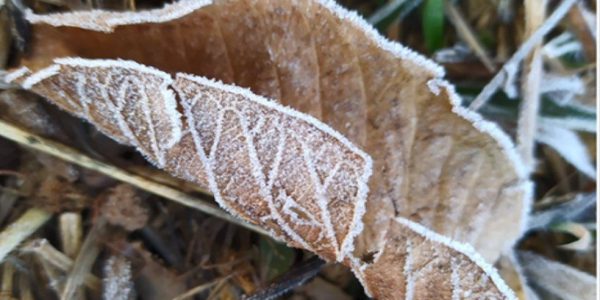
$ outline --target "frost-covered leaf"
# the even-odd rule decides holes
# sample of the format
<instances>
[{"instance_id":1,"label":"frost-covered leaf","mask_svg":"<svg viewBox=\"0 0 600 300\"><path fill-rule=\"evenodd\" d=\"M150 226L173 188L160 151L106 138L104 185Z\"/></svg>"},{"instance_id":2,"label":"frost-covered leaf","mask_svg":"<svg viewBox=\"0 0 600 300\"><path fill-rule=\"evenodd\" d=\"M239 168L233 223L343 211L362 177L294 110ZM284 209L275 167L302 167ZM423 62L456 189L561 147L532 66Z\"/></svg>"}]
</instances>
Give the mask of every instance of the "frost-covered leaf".
<instances>
[{"instance_id":1,"label":"frost-covered leaf","mask_svg":"<svg viewBox=\"0 0 600 300\"><path fill-rule=\"evenodd\" d=\"M185 1L160 9L136 13L82 12L43 16L30 13L26 17L33 23L31 52L7 78L37 92L68 111L87 119L113 138L137 147L149 160L173 174L209 188L223 207L248 221L261 225L293 246L309 249L329 260L339 260L352 267L370 292L382 298L404 296L389 288L391 283L404 293L402 277L382 278L375 275L388 269L403 269L405 264L390 266L379 260L402 261L402 252L414 246L437 267L459 282L459 291L467 290L461 283L470 284L475 294L509 297L483 261L492 262L521 235L528 204L530 185L508 137L490 123L461 107L453 87L442 79L442 68L399 45L385 40L357 16L326 0L297 1L245 0ZM484 259L462 250L462 243L471 243ZM447 236L458 243L435 238L439 235ZM294 107L302 114L279 104Z\"/></svg>"},{"instance_id":2,"label":"frost-covered leaf","mask_svg":"<svg viewBox=\"0 0 600 300\"><path fill-rule=\"evenodd\" d=\"M586 89L584 80L577 76L573 75L567 76L549 73L545 73L541 79L543 83L540 87L540 92L545 95L558 104L562 106L572 103L576 97L580 97L584 95Z\"/></svg>"},{"instance_id":3,"label":"frost-covered leaf","mask_svg":"<svg viewBox=\"0 0 600 300\"><path fill-rule=\"evenodd\" d=\"M587 194L576 194L568 201L534 213L530 217L528 227L531 230L548 228L553 225L565 222L583 222L587 221L585 216L590 214L590 212L595 211L596 201L596 193L591 193Z\"/></svg>"},{"instance_id":4,"label":"frost-covered leaf","mask_svg":"<svg viewBox=\"0 0 600 300\"><path fill-rule=\"evenodd\" d=\"M568 117L564 118L548 117L541 117L539 122L551 127L559 127L570 130L594 133L597 131L596 123L597 123L595 118L584 118Z\"/></svg>"},{"instance_id":5,"label":"frost-covered leaf","mask_svg":"<svg viewBox=\"0 0 600 300\"><path fill-rule=\"evenodd\" d=\"M263 227L294 246L310 250L332 260L342 260L360 229L367 189L367 181L371 172L371 159L342 136L317 120L267 100L244 89L199 77L179 73L174 80L166 73L131 62L107 60L57 59L54 64L20 81L22 85L55 101L62 108L86 119L111 136L136 147L152 162L175 175L209 187L219 204L230 212ZM177 104L182 106L183 115L177 111ZM63 94L55 97L56 90Z\"/></svg>"},{"instance_id":6,"label":"frost-covered leaf","mask_svg":"<svg viewBox=\"0 0 600 300\"><path fill-rule=\"evenodd\" d=\"M562 127L558 124L551 122L544 122L543 118L539 125L538 134L535 136L538 141L551 147L555 150L567 161L588 177L592 178L596 178L596 171L587 148L579 136L571 130Z\"/></svg>"},{"instance_id":7,"label":"frost-covered leaf","mask_svg":"<svg viewBox=\"0 0 600 300\"><path fill-rule=\"evenodd\" d=\"M519 299L524 300L540 300L540 299L533 289L527 284L525 277L517 259L514 249L512 249L502 255L495 265L500 275L511 289L513 290Z\"/></svg>"},{"instance_id":8,"label":"frost-covered leaf","mask_svg":"<svg viewBox=\"0 0 600 300\"><path fill-rule=\"evenodd\" d=\"M520 252L519 259L523 267L525 274L531 283L557 296L561 299L570 300L589 300L596 299L596 278L589 274L582 272L567 265L551 261L536 254L529 252Z\"/></svg>"},{"instance_id":9,"label":"frost-covered leaf","mask_svg":"<svg viewBox=\"0 0 600 300\"><path fill-rule=\"evenodd\" d=\"M388 242L374 263L355 271L365 286L369 288L376 299L388 299L389 295L405 295L405 299L502 299L502 294L506 297L515 297L512 291L502 280L494 269L470 246L453 241L443 236L436 234L417 224L402 218L397 218L391 222L390 229L387 234Z\"/></svg>"},{"instance_id":10,"label":"frost-covered leaf","mask_svg":"<svg viewBox=\"0 0 600 300\"><path fill-rule=\"evenodd\" d=\"M577 42L573 36L570 32L564 32L551 40L544 45L543 49L543 53L547 56L551 58L556 58L564 55L568 53L580 51L583 49L581 43Z\"/></svg>"}]
</instances>

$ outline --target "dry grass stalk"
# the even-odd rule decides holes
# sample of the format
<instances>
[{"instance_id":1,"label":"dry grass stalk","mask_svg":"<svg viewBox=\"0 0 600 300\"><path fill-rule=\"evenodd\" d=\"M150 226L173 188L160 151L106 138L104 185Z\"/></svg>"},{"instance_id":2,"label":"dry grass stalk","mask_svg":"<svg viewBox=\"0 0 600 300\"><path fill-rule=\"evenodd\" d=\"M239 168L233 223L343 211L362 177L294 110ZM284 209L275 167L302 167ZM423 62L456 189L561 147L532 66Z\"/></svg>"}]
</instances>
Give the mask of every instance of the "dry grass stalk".
<instances>
[{"instance_id":1,"label":"dry grass stalk","mask_svg":"<svg viewBox=\"0 0 600 300\"><path fill-rule=\"evenodd\" d=\"M551 261L539 255L529 252L520 252L518 255L525 274L529 279L540 287L558 297L558 299L571 300L592 300L597 299L596 282L596 278L593 276L566 265Z\"/></svg>"},{"instance_id":2,"label":"dry grass stalk","mask_svg":"<svg viewBox=\"0 0 600 300\"><path fill-rule=\"evenodd\" d=\"M212 290L211 290L208 300L211 300L218 299L219 296L223 289L227 284L229 279L232 274L228 276L219 280Z\"/></svg>"},{"instance_id":3,"label":"dry grass stalk","mask_svg":"<svg viewBox=\"0 0 600 300\"><path fill-rule=\"evenodd\" d=\"M5 299L14 299L13 291L14 285L15 269L13 265L9 262L5 262L2 266L2 282L0 286L0 298Z\"/></svg>"},{"instance_id":4,"label":"dry grass stalk","mask_svg":"<svg viewBox=\"0 0 600 300\"><path fill-rule=\"evenodd\" d=\"M65 285L65 287L60 296L60 300L67 300L74 299L80 286L84 284L86 276L90 271L100 252L100 248L98 238L104 233L106 224L105 220L99 219L94 224L88 233L74 262L72 267L69 272Z\"/></svg>"},{"instance_id":5,"label":"dry grass stalk","mask_svg":"<svg viewBox=\"0 0 600 300\"><path fill-rule=\"evenodd\" d=\"M580 2L569 11L568 17L571 24L574 32L577 36L581 42L585 54L588 60L592 62L596 62L596 38L592 32L595 28L590 28L587 23L584 16L585 10L584 3Z\"/></svg>"},{"instance_id":6,"label":"dry grass stalk","mask_svg":"<svg viewBox=\"0 0 600 300\"><path fill-rule=\"evenodd\" d=\"M568 243L560 245L559 248L567 250L579 251L583 252L591 250L593 246L592 235L590 231L587 227L579 223L571 222L561 224L553 228L557 231L568 233L577 238L575 241Z\"/></svg>"},{"instance_id":7,"label":"dry grass stalk","mask_svg":"<svg viewBox=\"0 0 600 300\"><path fill-rule=\"evenodd\" d=\"M394 0L390 1L372 14L368 19L367 21L372 24L376 24L382 21L386 18L390 16L393 12L401 7L406 1L407 0Z\"/></svg>"},{"instance_id":8,"label":"dry grass stalk","mask_svg":"<svg viewBox=\"0 0 600 300\"><path fill-rule=\"evenodd\" d=\"M81 246L82 240L83 230L82 225L82 221L80 213L72 212L66 212L61 214L59 218L59 223L61 243L62 249L65 254L66 255L71 258L75 258L77 255Z\"/></svg>"},{"instance_id":9,"label":"dry grass stalk","mask_svg":"<svg viewBox=\"0 0 600 300\"><path fill-rule=\"evenodd\" d=\"M45 211L38 208L30 208L15 221L7 226L0 234L0 262L4 261L7 255L17 247L22 242L33 234L38 229L49 220L52 215Z\"/></svg>"},{"instance_id":10,"label":"dry grass stalk","mask_svg":"<svg viewBox=\"0 0 600 300\"><path fill-rule=\"evenodd\" d=\"M537 132L537 121L541 98L540 86L543 75L542 41L539 41L535 46L530 56L528 56L524 62L524 77L522 87L523 103L522 101L518 125L518 149L525 165L530 170L534 169L535 160L534 156L535 136ZM526 35L527 38L531 37L534 32L540 28L544 22L546 11L547 1L543 0L525 0L525 13Z\"/></svg>"},{"instance_id":11,"label":"dry grass stalk","mask_svg":"<svg viewBox=\"0 0 600 300\"><path fill-rule=\"evenodd\" d=\"M524 42L521 45L513 55L503 66L500 70L488 84L484 88L474 101L470 104L469 108L476 111L480 109L507 80L514 77L518 69L521 62L535 47L562 19L566 15L570 9L578 0L564 0L537 30Z\"/></svg>"},{"instance_id":12,"label":"dry grass stalk","mask_svg":"<svg viewBox=\"0 0 600 300\"><path fill-rule=\"evenodd\" d=\"M79 213L71 212L67 212L60 215L59 220L59 228L62 250L69 258L75 259L81 246L83 232L81 216ZM82 287L76 290L76 298L80 300L85 300L85 291Z\"/></svg>"},{"instance_id":13,"label":"dry grass stalk","mask_svg":"<svg viewBox=\"0 0 600 300\"><path fill-rule=\"evenodd\" d=\"M46 239L37 239L30 242L23 247L22 251L34 253L41 261L49 267L54 268L63 272L69 272L73 266L73 260L53 247ZM100 279L91 274L84 275L84 283L86 287L96 291L100 290ZM57 277L56 275L51 278Z\"/></svg>"},{"instance_id":14,"label":"dry grass stalk","mask_svg":"<svg viewBox=\"0 0 600 300\"><path fill-rule=\"evenodd\" d=\"M59 270L46 260L39 259L39 263L43 271L48 283L48 286L55 292L57 296L60 295L64 288L64 273Z\"/></svg>"},{"instance_id":15,"label":"dry grass stalk","mask_svg":"<svg viewBox=\"0 0 600 300\"><path fill-rule=\"evenodd\" d=\"M230 278L233 275L228 275L228 276L221 278L216 279L212 281L198 285L182 294L172 299L175 300L182 300L191 298L198 294L203 292L207 290L215 285L223 282Z\"/></svg>"},{"instance_id":16,"label":"dry grass stalk","mask_svg":"<svg viewBox=\"0 0 600 300\"><path fill-rule=\"evenodd\" d=\"M452 1L444 1L446 13L450 21L454 26L458 34L468 45L475 53L476 55L490 72L496 71L496 66L484 47L477 37L474 31L471 27L467 22L462 14L456 6Z\"/></svg>"},{"instance_id":17,"label":"dry grass stalk","mask_svg":"<svg viewBox=\"0 0 600 300\"><path fill-rule=\"evenodd\" d=\"M22 274L18 277L19 291L19 299L22 300L33 300L35 299L33 293L31 284L29 280L26 275Z\"/></svg>"},{"instance_id":18,"label":"dry grass stalk","mask_svg":"<svg viewBox=\"0 0 600 300\"><path fill-rule=\"evenodd\" d=\"M48 154L79 166L93 170L112 178L127 183L140 189L176 202L249 229L264 235L270 235L262 229L234 217L214 205L209 204L205 201L162 184L157 183L141 176L132 174L128 172L90 157L72 148L67 146L24 130L4 121L0 120L0 136L4 137L15 142L38 151Z\"/></svg>"}]
</instances>

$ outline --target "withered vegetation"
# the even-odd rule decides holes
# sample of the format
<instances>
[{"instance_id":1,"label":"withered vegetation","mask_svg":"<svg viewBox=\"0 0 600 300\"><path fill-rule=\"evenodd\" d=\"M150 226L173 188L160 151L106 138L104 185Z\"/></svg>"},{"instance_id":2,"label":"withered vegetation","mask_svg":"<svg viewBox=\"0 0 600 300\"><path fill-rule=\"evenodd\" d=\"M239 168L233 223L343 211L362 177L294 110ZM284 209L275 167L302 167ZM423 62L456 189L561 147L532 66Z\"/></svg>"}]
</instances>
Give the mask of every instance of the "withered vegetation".
<instances>
[{"instance_id":1,"label":"withered vegetation","mask_svg":"<svg viewBox=\"0 0 600 300\"><path fill-rule=\"evenodd\" d=\"M225 299L282 297L292 299L365 299L368 293L379 298L501 296L504 288L477 259L493 264L519 299L591 299L595 297L596 235L596 3L592 1L538 1L347 0L339 3L363 16L383 35L415 50L446 68L443 79L437 68L412 57L397 58L352 25L311 1L225 0L168 23L123 24L102 14L78 21L99 26L95 28L54 27L41 22L29 24L24 15L91 10L140 11L164 6L163 0L34 0L5 2L0 11L0 59L7 74L0 96L0 299ZM151 100L149 123L138 122L148 108L108 109L109 102L86 102L89 95L116 95L122 91L99 85L120 76L137 78L144 83L123 92L133 104L148 101L134 95L139 86L161 97ZM144 73L127 65L94 65L93 59L124 59L159 69ZM518 147L507 150L509 142L486 122L469 117L472 110L499 126ZM228 115L220 100L245 113L249 124ZM223 84L180 73L199 75L247 88L252 92L223 88ZM264 183L254 186L249 180L259 164ZM267 103L263 96L307 114L301 115ZM445 237L474 246L478 258ZM254 153L237 140L255 140ZM242 219L234 218L217 208L213 194L220 205ZM532 203L528 202L529 177L533 183ZM188 148L207 157L195 160ZM464 101L454 108L455 91ZM153 117L158 135L149 133ZM321 187L311 174L328 182ZM173 94L173 103L160 100ZM196 134L208 140L197 144ZM67 16L56 22L72 22Z\"/></svg>"}]
</instances>

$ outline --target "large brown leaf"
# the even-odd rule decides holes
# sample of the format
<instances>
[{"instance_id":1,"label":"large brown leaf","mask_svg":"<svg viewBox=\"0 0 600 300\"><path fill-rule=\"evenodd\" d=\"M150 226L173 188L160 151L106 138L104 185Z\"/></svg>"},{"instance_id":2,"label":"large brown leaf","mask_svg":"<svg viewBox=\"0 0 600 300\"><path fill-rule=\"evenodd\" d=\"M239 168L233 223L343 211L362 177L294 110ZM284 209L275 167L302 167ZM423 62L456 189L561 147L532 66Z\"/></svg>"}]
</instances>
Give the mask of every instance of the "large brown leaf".
<instances>
[{"instance_id":1,"label":"large brown leaf","mask_svg":"<svg viewBox=\"0 0 600 300\"><path fill-rule=\"evenodd\" d=\"M347 12L330 1L223 0L219 1L182 1L162 9L138 13L84 12L44 16L27 14L33 25L32 53L22 59L22 67L7 77L42 95L63 108L86 119L117 140L135 146L159 167L211 189L222 207L269 230L292 245L313 251L327 259L343 261L351 266L374 296L381 298L403 297L406 293L424 297L431 284L439 284L439 298L457 296L456 288L502 297L504 286L480 259L454 242L439 242L438 234L472 245L491 263L520 236L528 201L529 184L507 137L491 124L462 108L451 86L443 80L440 67L397 44L384 40L355 15ZM418 276L404 276L398 271L410 269L412 258L425 260ZM344 135L339 134L317 120L274 103L252 93L267 97L316 117ZM365 187L371 169L370 157L357 148L362 148L374 159L367 200ZM495 287L473 284L490 276ZM252 92L233 87L228 83L249 88ZM85 59L60 59L56 57L81 57ZM203 77L223 80L224 85ZM440 271L435 277L428 268Z\"/></svg>"}]
</instances>

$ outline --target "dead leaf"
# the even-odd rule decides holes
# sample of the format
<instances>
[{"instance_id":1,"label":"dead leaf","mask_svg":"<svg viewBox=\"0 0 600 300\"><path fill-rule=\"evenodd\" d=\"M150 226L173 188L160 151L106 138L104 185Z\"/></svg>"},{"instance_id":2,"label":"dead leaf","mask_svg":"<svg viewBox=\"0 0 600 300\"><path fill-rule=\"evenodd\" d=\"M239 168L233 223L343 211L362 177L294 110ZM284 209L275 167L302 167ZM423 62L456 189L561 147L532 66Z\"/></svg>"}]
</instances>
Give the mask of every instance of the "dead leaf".
<instances>
[{"instance_id":1,"label":"dead leaf","mask_svg":"<svg viewBox=\"0 0 600 300\"><path fill-rule=\"evenodd\" d=\"M394 290L407 292L402 274L381 278L391 270L401 271L411 247L420 249L416 255L431 259L441 271L429 284L447 284L437 296L449 297L480 278L494 278L484 260L458 250L461 244L426 239L440 234L473 246L491 263L521 235L528 207L530 184L508 137L495 126L463 108L451 85L441 79L444 71L430 61L397 44L385 40L357 16L328 1L221 0L213 1L183 1L159 9L137 13L83 12L43 16L30 13L26 17L34 24L32 53L21 61L23 65L5 78L44 96L64 109L90 121L117 140L137 147L149 160L173 174L209 188L225 209L249 221L264 227L293 246L308 249L329 260L338 260L352 266L369 291L381 298L401 297ZM470 287L475 294L511 296L496 279ZM255 94L268 97L318 118L332 128L309 116L287 108ZM416 279L415 296L432 291ZM458 291L452 281L453 275L461 279ZM418 224L421 231L401 224ZM381 260L399 263L390 267ZM249 88L252 92L228 84Z\"/></svg>"},{"instance_id":2,"label":"dead leaf","mask_svg":"<svg viewBox=\"0 0 600 300\"><path fill-rule=\"evenodd\" d=\"M469 245L461 244L434 233L422 226L402 218L391 221L390 229L387 233L386 244L373 264L363 266L354 270L366 289L371 291L373 297L377 299L395 299L402 294L407 299L493 299L516 298L511 290L502 280L494 268L487 264L483 258Z\"/></svg>"},{"instance_id":3,"label":"dead leaf","mask_svg":"<svg viewBox=\"0 0 600 300\"><path fill-rule=\"evenodd\" d=\"M180 74L173 80L165 73L132 62L73 59L58 59L55 64L36 73L49 75L35 83L36 74L21 83L41 95L50 95L55 91L67 91L63 97L56 97L58 105L95 123L101 130L123 142L137 147L149 160L173 174L210 188L218 202L231 213L263 226L292 245L316 252L331 260L341 260L352 246L352 240L359 231L371 168L371 159L338 133L314 119L276 104L245 90L203 78ZM174 93L180 96L183 116L176 110L177 104ZM111 97L122 97L114 103Z\"/></svg>"}]
</instances>

